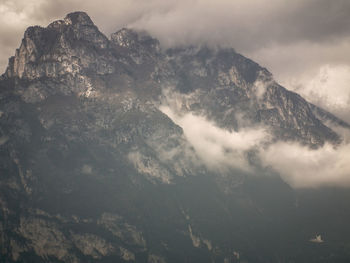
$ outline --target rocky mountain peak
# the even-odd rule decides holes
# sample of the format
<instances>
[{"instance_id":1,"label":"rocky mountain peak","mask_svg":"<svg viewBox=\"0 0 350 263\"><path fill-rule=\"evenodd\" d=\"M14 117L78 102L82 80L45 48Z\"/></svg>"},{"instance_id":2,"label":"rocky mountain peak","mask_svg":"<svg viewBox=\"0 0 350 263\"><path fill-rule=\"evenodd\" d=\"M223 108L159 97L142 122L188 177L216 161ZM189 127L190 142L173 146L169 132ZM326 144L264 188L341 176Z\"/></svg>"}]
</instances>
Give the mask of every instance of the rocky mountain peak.
<instances>
[{"instance_id":1,"label":"rocky mountain peak","mask_svg":"<svg viewBox=\"0 0 350 263\"><path fill-rule=\"evenodd\" d=\"M236 117L238 113L253 123L260 122L273 127L280 138L301 140L305 144L321 145L326 141L339 142L338 136L321 122L313 113L307 101L277 84L274 80L270 72L253 61L239 54L232 49L212 49L205 47L185 47L166 50L161 50L159 41L145 32L124 28L111 35L110 40L101 33L85 12L75 12L69 14L62 20L55 21L45 28L36 26L27 29L21 44L14 57L10 61L6 74L7 78L17 78L32 82L17 86L17 92L29 101L36 101L44 99L51 94L63 93L64 94L73 93L85 96L91 96L99 90L108 88L109 92L117 93L121 90L130 90L142 99L147 98L157 101L163 89L174 88L184 99L183 103L189 111L197 112L216 122L219 126L231 129L241 128ZM40 80L45 79L45 84Z\"/></svg>"},{"instance_id":2,"label":"rocky mountain peak","mask_svg":"<svg viewBox=\"0 0 350 263\"><path fill-rule=\"evenodd\" d=\"M156 53L160 51L160 44L158 40L154 38L144 31L140 31L128 28L122 28L122 29L112 34L111 35L111 41L117 49L121 49L121 52L125 52L125 50L133 53L133 57L139 59L140 61L145 59L149 54ZM140 57L144 57L143 59Z\"/></svg>"},{"instance_id":3,"label":"rocky mountain peak","mask_svg":"<svg viewBox=\"0 0 350 263\"><path fill-rule=\"evenodd\" d=\"M131 29L126 28L122 28L122 29L112 34L111 33L111 38L112 42L119 46L124 47L129 47L136 44L137 43L139 38L139 34L135 31Z\"/></svg>"},{"instance_id":4,"label":"rocky mountain peak","mask_svg":"<svg viewBox=\"0 0 350 263\"><path fill-rule=\"evenodd\" d=\"M67 15L64 19L64 21L68 24L86 26L94 26L94 24L90 17L89 17L87 13L79 11L75 12L74 12L67 14Z\"/></svg>"},{"instance_id":5,"label":"rocky mountain peak","mask_svg":"<svg viewBox=\"0 0 350 263\"><path fill-rule=\"evenodd\" d=\"M8 67L4 76L11 77L16 77L22 79L31 80L44 77L57 77L58 75L76 72L80 69L89 67L93 60L98 62L99 51L107 48L109 44L109 40L98 29L87 14L83 12L76 12L68 14L63 20L58 20L51 23L46 28L38 26L29 27L25 32L20 47L17 49L14 57L10 58Z\"/></svg>"}]
</instances>

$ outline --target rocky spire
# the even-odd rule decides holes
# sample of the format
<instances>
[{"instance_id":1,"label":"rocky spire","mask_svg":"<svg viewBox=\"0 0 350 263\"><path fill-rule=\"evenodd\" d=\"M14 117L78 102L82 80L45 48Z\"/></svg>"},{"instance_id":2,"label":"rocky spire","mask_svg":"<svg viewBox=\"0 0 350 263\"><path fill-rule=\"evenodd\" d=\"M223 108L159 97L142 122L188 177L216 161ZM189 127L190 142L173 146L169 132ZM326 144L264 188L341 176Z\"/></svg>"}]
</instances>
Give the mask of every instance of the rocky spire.
<instances>
[{"instance_id":1,"label":"rocky spire","mask_svg":"<svg viewBox=\"0 0 350 263\"><path fill-rule=\"evenodd\" d=\"M109 40L98 29L87 14L83 12L76 12L68 14L63 20L58 20L51 23L46 28L38 26L29 27L25 32L20 47L17 49L14 57L10 58L8 67L4 76L11 77L15 77L28 79L32 79L45 76L49 77L53 77L60 73L65 74L66 69L61 66L76 64L69 60L74 57L80 58L80 61L85 62L79 67L87 67L90 63L86 60L90 56L95 56L96 51L107 48L109 44ZM68 63L61 63L66 60Z\"/></svg>"},{"instance_id":2,"label":"rocky spire","mask_svg":"<svg viewBox=\"0 0 350 263\"><path fill-rule=\"evenodd\" d=\"M67 14L67 15L64 19L64 20L67 24L71 24L75 25L77 24L85 26L94 26L94 24L91 19L88 15L87 13L79 11L75 12L74 12Z\"/></svg>"}]
</instances>

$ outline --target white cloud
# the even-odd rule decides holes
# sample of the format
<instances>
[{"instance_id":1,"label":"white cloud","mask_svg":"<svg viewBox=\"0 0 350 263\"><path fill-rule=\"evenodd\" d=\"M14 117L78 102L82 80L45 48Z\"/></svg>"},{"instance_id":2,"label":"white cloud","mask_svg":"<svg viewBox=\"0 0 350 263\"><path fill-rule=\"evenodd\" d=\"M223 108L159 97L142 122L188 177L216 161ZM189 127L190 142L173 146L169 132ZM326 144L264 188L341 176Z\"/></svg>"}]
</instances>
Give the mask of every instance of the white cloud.
<instances>
[{"instance_id":1,"label":"white cloud","mask_svg":"<svg viewBox=\"0 0 350 263\"><path fill-rule=\"evenodd\" d=\"M250 123L246 128L238 131L229 131L223 128L218 127L214 122L208 120L203 116L196 115L185 106L187 101L192 99L192 94L182 95L168 89L163 92L164 98L160 110L167 115L177 124L183 129L186 138L204 164L214 171L226 171L232 168L237 169L253 174L260 174L259 169L261 169L250 162L248 158L248 153L251 149L257 154L261 166L273 170L279 174L283 180L293 187L297 188L331 186L350 187L350 130L345 128L328 123L328 126L334 130L344 138L343 143L336 146L327 143L317 149L312 149L295 142L273 142L270 134L268 128L254 126Z\"/></svg>"},{"instance_id":2,"label":"white cloud","mask_svg":"<svg viewBox=\"0 0 350 263\"><path fill-rule=\"evenodd\" d=\"M335 114L346 121L350 122L350 118L349 114L350 110L350 65L339 65L335 66L327 65L323 65L316 74L306 77L301 83L296 80L290 86L292 87L309 101Z\"/></svg>"},{"instance_id":3,"label":"white cloud","mask_svg":"<svg viewBox=\"0 0 350 263\"><path fill-rule=\"evenodd\" d=\"M294 143L280 142L271 145L266 149L260 151L260 157L263 163L271 167L280 174L283 179L292 186L298 188L308 187L335 186L346 187L350 186L350 144L344 144L337 147L327 144L318 149L313 149Z\"/></svg>"},{"instance_id":4,"label":"white cloud","mask_svg":"<svg viewBox=\"0 0 350 263\"><path fill-rule=\"evenodd\" d=\"M177 115L172 109L167 106L161 106L160 109L163 113L167 114L171 119L183 129L186 138L194 148L197 154L208 167L215 170L225 170L229 168L239 169L245 171L252 171L252 168L247 158L247 152L259 146L262 142L266 140L267 136L266 130L262 128L248 129L243 129L238 132L232 131L232 132L219 128L213 123L201 116L197 116L191 113L186 113L182 115Z\"/></svg>"},{"instance_id":5,"label":"white cloud","mask_svg":"<svg viewBox=\"0 0 350 263\"><path fill-rule=\"evenodd\" d=\"M330 144L326 144L318 149L312 149L294 142L282 142L272 143L266 148L263 143L268 142L270 138L266 130L262 128L254 129L247 129L236 132L230 132L217 126L203 117L188 113L181 115L176 115L168 106L162 106L160 109L182 128L187 139L194 148L200 159L211 169L217 171L225 171L231 168L238 169L253 174L257 172L256 168L251 165L248 159L247 152L253 149L258 151L258 155L263 166L268 167L280 174L281 178L293 187L297 188L331 186L335 186L346 187L350 186L350 144L344 144L336 147Z\"/></svg>"}]
</instances>

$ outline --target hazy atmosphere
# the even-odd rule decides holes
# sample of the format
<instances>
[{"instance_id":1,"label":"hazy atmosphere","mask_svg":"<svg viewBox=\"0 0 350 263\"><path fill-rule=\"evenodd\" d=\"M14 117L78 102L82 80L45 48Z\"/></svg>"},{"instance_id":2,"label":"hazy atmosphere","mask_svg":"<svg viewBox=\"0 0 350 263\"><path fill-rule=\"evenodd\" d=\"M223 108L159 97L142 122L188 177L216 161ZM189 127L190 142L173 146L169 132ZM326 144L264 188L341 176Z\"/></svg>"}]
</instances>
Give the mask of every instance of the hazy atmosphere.
<instances>
[{"instance_id":1,"label":"hazy atmosphere","mask_svg":"<svg viewBox=\"0 0 350 263\"><path fill-rule=\"evenodd\" d=\"M146 30L158 38L165 47L190 44L204 44L234 47L237 51L254 60L270 70L278 81L289 89L296 90L310 100L350 121L348 113L349 107L350 90L347 85L350 79L350 2L346 0L298 0L294 1L276 0L238 0L234 1L226 0L211 1L207 0L174 1L149 0L151 1L125 0L116 1L108 0L97 1L67 0L0 0L1 43L0 68L4 72L9 56L14 55L14 49L18 47L24 31L28 26L35 25L45 26L55 19L60 19L70 12L79 10L87 12L96 24L107 36L123 27L128 27Z\"/></svg>"},{"instance_id":2,"label":"hazy atmosphere","mask_svg":"<svg viewBox=\"0 0 350 263\"><path fill-rule=\"evenodd\" d=\"M0 124L0 262L42 262L63 263L111 262L176 263L180 262L289 263L338 263L350 262L350 0L147 0L0 0Z\"/></svg>"},{"instance_id":3,"label":"hazy atmosphere","mask_svg":"<svg viewBox=\"0 0 350 263\"><path fill-rule=\"evenodd\" d=\"M232 1L224 0L214 1L139 1L135 0L107 1L79 1L1 0L0 9L1 35L6 37L1 37L1 67L3 72L9 57L19 45L24 31L28 26L37 25L45 26L56 19L60 19L70 12L76 10L86 11L101 31L108 35L124 27L145 30L159 39L164 48L195 44L214 46L232 47L244 55L254 60L271 71L277 81L289 89L295 90L310 101L349 121L350 101L350 2L345 0L329 1L325 0L293 1L242 0ZM315 186L327 184L336 185L348 185L350 181L346 176L350 168L348 160L349 145L345 144L336 150L328 146L315 152L297 145L272 145L264 155L266 164L276 168L287 182L295 186ZM200 146L199 151L207 162L213 162L220 165L230 162L222 159L222 150L227 138L238 137L233 141L244 142L244 150L235 143L226 147L235 149L236 155L224 156L229 160L235 159L238 168L249 169L241 152L261 143L259 139L264 137L264 131L241 132L244 136L221 131L203 119L198 119L190 115L180 121L190 141L196 146ZM303 176L299 178L300 170L312 175L316 167L320 167L318 177L308 176L306 183ZM298 169L292 172L288 164L294 157L301 160L296 162ZM198 136L203 129L214 138L208 145L202 138L208 138L207 134ZM304 164L305 156L314 161ZM339 171L340 175L332 175L334 170ZM282 153L285 158L279 159ZM199 124L192 128L193 123Z\"/></svg>"}]
</instances>

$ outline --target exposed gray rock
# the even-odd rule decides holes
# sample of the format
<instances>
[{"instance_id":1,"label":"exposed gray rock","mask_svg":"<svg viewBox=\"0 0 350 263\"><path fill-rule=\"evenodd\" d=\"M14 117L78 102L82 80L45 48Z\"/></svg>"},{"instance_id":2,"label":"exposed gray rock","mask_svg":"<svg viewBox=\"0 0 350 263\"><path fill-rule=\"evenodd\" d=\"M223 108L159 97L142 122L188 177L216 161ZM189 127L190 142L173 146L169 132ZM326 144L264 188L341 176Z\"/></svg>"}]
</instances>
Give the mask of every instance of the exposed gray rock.
<instances>
[{"instance_id":1,"label":"exposed gray rock","mask_svg":"<svg viewBox=\"0 0 350 263\"><path fill-rule=\"evenodd\" d=\"M136 227L129 224L121 217L117 215L107 213L103 213L98 221L98 224L101 225L108 230L114 235L119 238L125 243L129 245L134 245L138 246L142 248L146 247L146 242L140 231L138 231Z\"/></svg>"},{"instance_id":2,"label":"exposed gray rock","mask_svg":"<svg viewBox=\"0 0 350 263\"><path fill-rule=\"evenodd\" d=\"M60 260L63 260L67 262L73 262L75 261L72 255L69 251L71 247L71 241L60 231L58 226L54 223L49 221L34 217L28 218L21 217L18 232L22 237L28 240L28 247L34 250L37 255L44 258L48 258L49 256L53 256ZM18 258L18 254L23 251L23 248L19 246L14 246L13 257Z\"/></svg>"},{"instance_id":3,"label":"exposed gray rock","mask_svg":"<svg viewBox=\"0 0 350 263\"><path fill-rule=\"evenodd\" d=\"M90 256L94 259L100 259L105 256L109 255L115 251L115 248L105 240L97 236L90 234L72 234L72 236L71 236L75 246L86 256Z\"/></svg>"}]
</instances>

